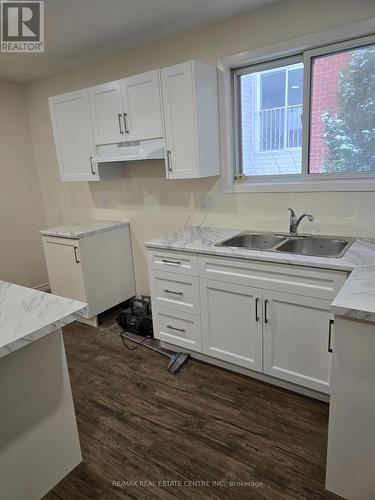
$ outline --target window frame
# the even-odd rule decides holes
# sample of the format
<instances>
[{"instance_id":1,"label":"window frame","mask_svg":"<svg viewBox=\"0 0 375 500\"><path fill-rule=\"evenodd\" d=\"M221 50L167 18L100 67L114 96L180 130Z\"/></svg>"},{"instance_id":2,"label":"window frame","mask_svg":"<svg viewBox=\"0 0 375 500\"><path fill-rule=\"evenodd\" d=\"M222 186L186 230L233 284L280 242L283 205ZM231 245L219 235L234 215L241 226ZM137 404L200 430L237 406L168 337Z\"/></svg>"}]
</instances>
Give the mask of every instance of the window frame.
<instances>
[{"instance_id":1,"label":"window frame","mask_svg":"<svg viewBox=\"0 0 375 500\"><path fill-rule=\"evenodd\" d=\"M336 191L375 191L375 172L323 173L308 174L310 138L311 78L311 70L313 58L375 43L374 26L375 18L334 30L298 38L290 41L223 58L218 61L219 77L220 117L222 140L222 175L224 192L247 192L256 191L261 192ZM239 117L241 108L233 103L239 103L239 78L235 85L235 78L239 75L257 71L284 65L299 58L304 65L303 111L302 126L302 174L285 174L252 176L247 177L240 174L240 143L238 139L241 133Z\"/></svg>"},{"instance_id":2,"label":"window frame","mask_svg":"<svg viewBox=\"0 0 375 500\"><path fill-rule=\"evenodd\" d=\"M280 58L276 61L271 61L258 64L250 65L251 71L249 71L249 66L244 66L240 68L234 68L231 72L232 83L234 91L233 103L237 102L239 106L233 106L234 119L235 125L234 131L235 139L235 144L241 145L241 105L239 93L240 81L240 76L254 73L258 73L262 71L277 71L277 69L287 66L297 65L304 62L302 54L298 54L290 57ZM235 154L235 175L240 175L241 167L241 153L242 149L240 145ZM258 127L256 125L255 130L255 147L259 155L267 155L270 151L261 151L260 146L260 136ZM260 93L261 95L260 85L257 85L255 104L256 112L260 111ZM267 175L259 175L255 177L259 180L277 176ZM287 78L286 81L284 108L286 109L287 97ZM283 177L289 175L293 178L301 174L284 174ZM257 83L260 83L259 75L257 75ZM284 152L285 148L277 150L272 150ZM255 124L260 120L256 119ZM300 148L290 148L295 150Z\"/></svg>"}]
</instances>

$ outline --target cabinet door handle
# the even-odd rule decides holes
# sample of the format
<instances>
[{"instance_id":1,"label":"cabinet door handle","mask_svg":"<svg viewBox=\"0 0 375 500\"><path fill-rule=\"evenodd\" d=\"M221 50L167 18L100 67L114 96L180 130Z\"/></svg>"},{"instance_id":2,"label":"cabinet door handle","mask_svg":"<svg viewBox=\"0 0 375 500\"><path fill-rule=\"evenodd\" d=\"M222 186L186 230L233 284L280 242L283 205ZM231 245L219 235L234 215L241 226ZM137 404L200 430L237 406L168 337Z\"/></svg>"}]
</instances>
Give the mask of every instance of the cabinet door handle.
<instances>
[{"instance_id":1,"label":"cabinet door handle","mask_svg":"<svg viewBox=\"0 0 375 500\"><path fill-rule=\"evenodd\" d=\"M81 262L80 261L78 257L78 247L74 246L73 249L74 247L74 255L75 261L77 264Z\"/></svg>"},{"instance_id":2,"label":"cabinet door handle","mask_svg":"<svg viewBox=\"0 0 375 500\"><path fill-rule=\"evenodd\" d=\"M186 330L184 328L180 328L174 327L170 325L167 325L167 328L173 330L184 333Z\"/></svg>"},{"instance_id":3,"label":"cabinet door handle","mask_svg":"<svg viewBox=\"0 0 375 500\"><path fill-rule=\"evenodd\" d=\"M268 307L268 302L269 302L267 298L264 303L264 321L266 325L267 323L268 325L269 321L267 314L268 309L267 305Z\"/></svg>"},{"instance_id":4,"label":"cabinet door handle","mask_svg":"<svg viewBox=\"0 0 375 500\"><path fill-rule=\"evenodd\" d=\"M118 115L118 122L120 134L124 134L124 130L123 132L121 121L122 115L120 112Z\"/></svg>"},{"instance_id":5,"label":"cabinet door handle","mask_svg":"<svg viewBox=\"0 0 375 500\"><path fill-rule=\"evenodd\" d=\"M167 289L164 289L164 292L171 294L173 294L181 296L183 295L183 291L175 291Z\"/></svg>"},{"instance_id":6,"label":"cabinet door handle","mask_svg":"<svg viewBox=\"0 0 375 500\"><path fill-rule=\"evenodd\" d=\"M129 134L130 132L128 126L127 115L128 117L127 113L123 113L124 124L125 130L125 134Z\"/></svg>"},{"instance_id":7,"label":"cabinet door handle","mask_svg":"<svg viewBox=\"0 0 375 500\"><path fill-rule=\"evenodd\" d=\"M333 352L333 350L331 346L332 327L334 325L334 321L335 320L331 319L329 321L329 326L328 343L328 352L331 353Z\"/></svg>"},{"instance_id":8,"label":"cabinet door handle","mask_svg":"<svg viewBox=\"0 0 375 500\"><path fill-rule=\"evenodd\" d=\"M167 166L168 172L172 172L173 171L172 166L171 155L171 151L169 150L167 150Z\"/></svg>"},{"instance_id":9,"label":"cabinet door handle","mask_svg":"<svg viewBox=\"0 0 375 500\"><path fill-rule=\"evenodd\" d=\"M90 163L91 171L92 175L96 175L96 174L93 164L93 156L90 156Z\"/></svg>"},{"instance_id":10,"label":"cabinet door handle","mask_svg":"<svg viewBox=\"0 0 375 500\"><path fill-rule=\"evenodd\" d=\"M171 265L182 265L182 262L180 261L171 261L166 259L162 259L161 261L166 264Z\"/></svg>"},{"instance_id":11,"label":"cabinet door handle","mask_svg":"<svg viewBox=\"0 0 375 500\"><path fill-rule=\"evenodd\" d=\"M258 322L260 318L259 319L258 309L259 299L258 296L255 300L255 316L256 322Z\"/></svg>"}]
</instances>

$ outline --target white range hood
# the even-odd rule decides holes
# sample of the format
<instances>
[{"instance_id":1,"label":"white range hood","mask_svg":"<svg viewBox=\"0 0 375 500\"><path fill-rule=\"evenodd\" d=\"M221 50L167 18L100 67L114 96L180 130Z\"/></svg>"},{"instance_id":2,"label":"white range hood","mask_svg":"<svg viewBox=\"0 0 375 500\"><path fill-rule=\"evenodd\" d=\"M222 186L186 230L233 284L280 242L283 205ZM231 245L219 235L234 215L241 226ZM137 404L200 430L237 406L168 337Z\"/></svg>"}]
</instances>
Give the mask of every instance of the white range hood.
<instances>
[{"instance_id":1,"label":"white range hood","mask_svg":"<svg viewBox=\"0 0 375 500\"><path fill-rule=\"evenodd\" d=\"M109 144L97 146L97 153L93 159L95 163L102 163L119 162L132 161L156 159L165 159L165 153L164 140L160 138L158 139L154 139L139 141L131 141L120 143Z\"/></svg>"}]
</instances>

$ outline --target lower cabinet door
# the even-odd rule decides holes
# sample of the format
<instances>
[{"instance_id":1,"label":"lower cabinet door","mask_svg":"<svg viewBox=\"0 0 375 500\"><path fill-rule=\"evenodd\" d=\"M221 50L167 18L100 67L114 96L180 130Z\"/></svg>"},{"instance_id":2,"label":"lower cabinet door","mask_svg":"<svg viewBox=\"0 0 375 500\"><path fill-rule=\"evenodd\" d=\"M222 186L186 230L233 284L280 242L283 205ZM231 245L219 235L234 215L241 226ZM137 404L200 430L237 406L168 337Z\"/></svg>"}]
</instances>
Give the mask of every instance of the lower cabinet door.
<instances>
[{"instance_id":1,"label":"lower cabinet door","mask_svg":"<svg viewBox=\"0 0 375 500\"><path fill-rule=\"evenodd\" d=\"M77 241L73 240L52 238L43 238L44 247L51 290L53 294L83 302L87 302L84 282L80 260L79 245Z\"/></svg>"},{"instance_id":2,"label":"lower cabinet door","mask_svg":"<svg viewBox=\"0 0 375 500\"><path fill-rule=\"evenodd\" d=\"M325 393L329 393L331 356L328 350L330 339L330 320L333 316L329 310L330 301L296 295L287 293L264 290L263 294L264 300L263 304L264 326L263 336L264 340L263 368L265 373L287 381Z\"/></svg>"},{"instance_id":3,"label":"lower cabinet door","mask_svg":"<svg viewBox=\"0 0 375 500\"><path fill-rule=\"evenodd\" d=\"M262 371L262 290L255 288L210 280L200 280L202 335L203 353L216 358L244 367L258 371Z\"/></svg>"},{"instance_id":4,"label":"lower cabinet door","mask_svg":"<svg viewBox=\"0 0 375 500\"><path fill-rule=\"evenodd\" d=\"M180 311L176 311L171 309L156 307L153 311L154 334L155 338L168 343L185 348L189 350L201 352L202 348L201 335L201 330L200 317L196 315L184 313Z\"/></svg>"}]
</instances>

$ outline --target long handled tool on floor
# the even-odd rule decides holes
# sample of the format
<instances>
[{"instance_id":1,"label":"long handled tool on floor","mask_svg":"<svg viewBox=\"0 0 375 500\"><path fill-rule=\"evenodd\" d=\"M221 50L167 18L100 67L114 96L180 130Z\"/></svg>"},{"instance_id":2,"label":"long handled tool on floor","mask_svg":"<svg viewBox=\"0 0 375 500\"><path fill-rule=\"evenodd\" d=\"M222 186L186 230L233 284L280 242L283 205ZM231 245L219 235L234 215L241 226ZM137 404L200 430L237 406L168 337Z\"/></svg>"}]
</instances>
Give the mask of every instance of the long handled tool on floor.
<instances>
[{"instance_id":1,"label":"long handled tool on floor","mask_svg":"<svg viewBox=\"0 0 375 500\"><path fill-rule=\"evenodd\" d=\"M190 353L178 352L173 352L159 346L156 346L146 343L145 340L151 337L146 337L141 340L134 339L133 336L131 337L125 332L121 332L121 337L124 343L124 339L128 340L144 347L158 353L168 357L169 358L168 371L173 375L185 364L190 356ZM126 344L124 345L128 348Z\"/></svg>"}]
</instances>

